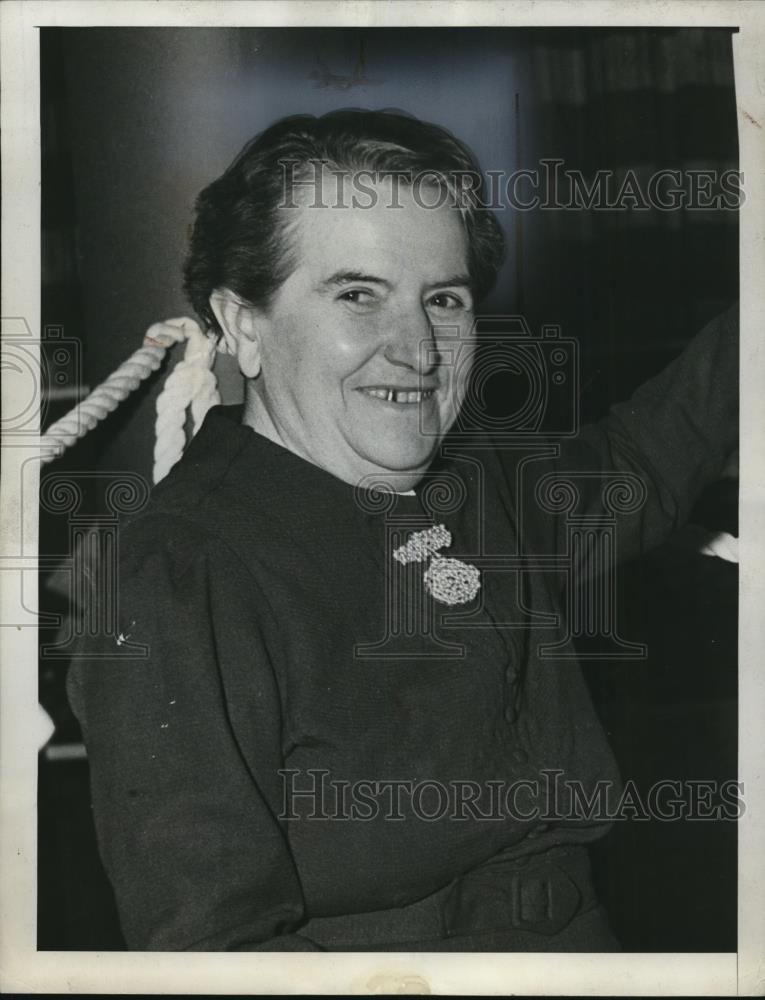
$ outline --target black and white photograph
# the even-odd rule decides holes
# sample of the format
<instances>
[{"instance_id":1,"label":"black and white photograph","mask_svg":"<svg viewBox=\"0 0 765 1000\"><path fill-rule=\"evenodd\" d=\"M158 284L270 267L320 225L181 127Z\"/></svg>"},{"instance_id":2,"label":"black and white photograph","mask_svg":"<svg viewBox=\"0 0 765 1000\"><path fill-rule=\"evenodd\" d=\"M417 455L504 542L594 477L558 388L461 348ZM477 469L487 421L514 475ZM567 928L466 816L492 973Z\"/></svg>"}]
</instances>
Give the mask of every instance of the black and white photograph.
<instances>
[{"instance_id":1,"label":"black and white photograph","mask_svg":"<svg viewBox=\"0 0 765 1000\"><path fill-rule=\"evenodd\" d=\"M4 52L15 45L20 77L4 70L3 188L2 829L4 991L431 994L760 995L765 984L762 748L763 454L763 166L765 162L765 21L755 4L107 3L7 4Z\"/></svg>"}]
</instances>

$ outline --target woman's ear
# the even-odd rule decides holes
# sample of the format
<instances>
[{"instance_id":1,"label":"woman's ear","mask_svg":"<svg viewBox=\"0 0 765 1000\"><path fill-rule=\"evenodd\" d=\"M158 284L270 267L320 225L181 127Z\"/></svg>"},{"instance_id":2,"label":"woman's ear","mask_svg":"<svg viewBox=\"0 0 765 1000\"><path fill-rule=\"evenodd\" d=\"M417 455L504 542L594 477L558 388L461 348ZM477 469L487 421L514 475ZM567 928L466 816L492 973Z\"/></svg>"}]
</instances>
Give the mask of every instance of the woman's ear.
<instances>
[{"instance_id":1,"label":"woman's ear","mask_svg":"<svg viewBox=\"0 0 765 1000\"><path fill-rule=\"evenodd\" d=\"M257 378L261 369L261 352L259 332L253 307L243 302L229 289L223 288L214 291L210 297L210 305L221 329L226 347L226 352L236 357L243 375L248 378Z\"/></svg>"}]
</instances>

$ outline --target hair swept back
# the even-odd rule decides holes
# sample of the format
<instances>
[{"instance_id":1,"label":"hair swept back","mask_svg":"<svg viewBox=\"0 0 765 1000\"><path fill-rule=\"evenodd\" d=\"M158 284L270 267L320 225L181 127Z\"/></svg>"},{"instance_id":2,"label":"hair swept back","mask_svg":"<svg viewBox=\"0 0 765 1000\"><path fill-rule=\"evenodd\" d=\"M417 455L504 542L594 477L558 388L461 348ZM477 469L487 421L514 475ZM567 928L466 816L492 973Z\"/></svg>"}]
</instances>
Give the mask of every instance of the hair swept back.
<instances>
[{"instance_id":1,"label":"hair swept back","mask_svg":"<svg viewBox=\"0 0 765 1000\"><path fill-rule=\"evenodd\" d=\"M209 301L212 292L225 286L244 301L265 308L295 266L287 234L287 212L278 208L291 193L284 190L286 171L281 161L297 161L298 167L288 171L297 180L301 167L313 161L324 161L331 170L422 173L431 171L449 184L449 177L472 174L472 188L461 210L469 247L469 269L476 300L485 295L494 283L505 250L502 233L494 214L482 207L483 177L472 151L443 128L398 111L373 111L350 109L331 112L320 117L301 115L284 118L251 139L223 174L200 193L195 204L196 216L184 269L184 289L193 307L208 328L219 329Z\"/></svg>"}]
</instances>

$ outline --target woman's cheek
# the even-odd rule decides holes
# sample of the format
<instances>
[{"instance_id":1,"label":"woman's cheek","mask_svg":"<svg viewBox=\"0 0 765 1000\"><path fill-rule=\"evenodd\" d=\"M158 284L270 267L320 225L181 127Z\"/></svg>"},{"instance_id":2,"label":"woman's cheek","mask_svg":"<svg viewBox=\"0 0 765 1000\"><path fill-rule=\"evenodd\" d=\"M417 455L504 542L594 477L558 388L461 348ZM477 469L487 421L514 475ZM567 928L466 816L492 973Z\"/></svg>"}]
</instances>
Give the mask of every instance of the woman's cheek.
<instances>
[{"instance_id":1,"label":"woman's cheek","mask_svg":"<svg viewBox=\"0 0 765 1000\"><path fill-rule=\"evenodd\" d=\"M380 323L376 318L365 316L343 317L343 321L337 324L333 341L333 346L337 354L349 359L357 359L362 360L374 354L378 350Z\"/></svg>"}]
</instances>

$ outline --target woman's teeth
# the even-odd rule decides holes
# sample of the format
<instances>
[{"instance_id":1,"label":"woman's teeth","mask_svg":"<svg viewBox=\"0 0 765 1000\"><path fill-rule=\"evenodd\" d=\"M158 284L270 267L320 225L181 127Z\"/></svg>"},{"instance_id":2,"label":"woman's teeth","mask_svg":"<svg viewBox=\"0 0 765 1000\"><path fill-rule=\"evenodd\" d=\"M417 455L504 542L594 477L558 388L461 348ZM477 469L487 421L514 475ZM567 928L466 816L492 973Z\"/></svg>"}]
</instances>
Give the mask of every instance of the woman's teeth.
<instances>
[{"instance_id":1,"label":"woman's teeth","mask_svg":"<svg viewBox=\"0 0 765 1000\"><path fill-rule=\"evenodd\" d=\"M363 390L373 396L389 402L408 404L418 404L432 396L435 390L431 389L422 391L400 390L377 388L370 388Z\"/></svg>"}]
</instances>

